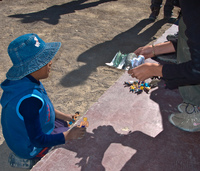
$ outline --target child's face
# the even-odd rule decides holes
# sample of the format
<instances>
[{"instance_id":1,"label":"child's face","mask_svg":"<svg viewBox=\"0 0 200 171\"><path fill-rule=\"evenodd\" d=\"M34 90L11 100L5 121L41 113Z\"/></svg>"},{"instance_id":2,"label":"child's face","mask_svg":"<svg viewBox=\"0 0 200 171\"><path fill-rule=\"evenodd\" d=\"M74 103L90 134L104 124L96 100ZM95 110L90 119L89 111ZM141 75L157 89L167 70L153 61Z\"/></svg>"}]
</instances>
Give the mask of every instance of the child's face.
<instances>
[{"instance_id":1,"label":"child's face","mask_svg":"<svg viewBox=\"0 0 200 171\"><path fill-rule=\"evenodd\" d=\"M30 74L31 75L36 79L39 81L40 79L44 79L48 77L49 75L52 63L52 62L51 60L48 64L36 71Z\"/></svg>"},{"instance_id":2,"label":"child's face","mask_svg":"<svg viewBox=\"0 0 200 171\"><path fill-rule=\"evenodd\" d=\"M44 77L40 79L47 78L49 75L50 71L52 63L52 62L51 60L48 64L41 68L41 76L42 76Z\"/></svg>"}]
</instances>

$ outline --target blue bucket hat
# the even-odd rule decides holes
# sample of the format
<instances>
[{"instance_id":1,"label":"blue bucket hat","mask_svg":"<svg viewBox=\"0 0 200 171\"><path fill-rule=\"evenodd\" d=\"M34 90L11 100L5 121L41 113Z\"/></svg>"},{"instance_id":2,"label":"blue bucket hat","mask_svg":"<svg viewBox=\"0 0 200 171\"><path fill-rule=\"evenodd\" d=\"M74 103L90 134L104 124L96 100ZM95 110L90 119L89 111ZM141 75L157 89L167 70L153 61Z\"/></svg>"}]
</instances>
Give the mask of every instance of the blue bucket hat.
<instances>
[{"instance_id":1,"label":"blue bucket hat","mask_svg":"<svg viewBox=\"0 0 200 171\"><path fill-rule=\"evenodd\" d=\"M9 70L6 75L7 79L12 80L18 80L33 72L38 70L50 62L53 58L59 49L61 45L61 42L57 42L45 43L37 34L31 33L30 34L26 34L19 37L12 41L8 47L8 53L12 61L13 65Z\"/></svg>"}]
</instances>

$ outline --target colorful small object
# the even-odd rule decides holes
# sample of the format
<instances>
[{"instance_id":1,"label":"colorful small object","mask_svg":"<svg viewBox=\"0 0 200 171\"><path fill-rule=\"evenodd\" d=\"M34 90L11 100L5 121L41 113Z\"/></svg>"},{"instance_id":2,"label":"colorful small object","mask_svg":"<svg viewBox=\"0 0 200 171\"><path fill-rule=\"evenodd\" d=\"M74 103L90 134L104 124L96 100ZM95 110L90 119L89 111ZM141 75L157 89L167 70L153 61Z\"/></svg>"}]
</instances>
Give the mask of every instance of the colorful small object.
<instances>
[{"instance_id":1,"label":"colorful small object","mask_svg":"<svg viewBox=\"0 0 200 171\"><path fill-rule=\"evenodd\" d=\"M132 81L128 81L130 82L124 82L124 87L127 87L133 85L134 82Z\"/></svg>"},{"instance_id":2,"label":"colorful small object","mask_svg":"<svg viewBox=\"0 0 200 171\"><path fill-rule=\"evenodd\" d=\"M72 125L77 119L80 115L79 111L78 113L77 111L73 117L72 115L72 121L67 121L68 127L71 127Z\"/></svg>"},{"instance_id":3,"label":"colorful small object","mask_svg":"<svg viewBox=\"0 0 200 171\"><path fill-rule=\"evenodd\" d=\"M134 92L135 88L132 84L130 87L130 91L133 92Z\"/></svg>"},{"instance_id":4,"label":"colorful small object","mask_svg":"<svg viewBox=\"0 0 200 171\"><path fill-rule=\"evenodd\" d=\"M155 78L155 76L151 78L152 80L149 84L151 88L157 87L159 82L161 81L161 78L156 76Z\"/></svg>"},{"instance_id":5,"label":"colorful small object","mask_svg":"<svg viewBox=\"0 0 200 171\"><path fill-rule=\"evenodd\" d=\"M86 116L85 118L84 116L83 120L78 127L82 127L82 128L90 126L89 125L89 123Z\"/></svg>"},{"instance_id":6,"label":"colorful small object","mask_svg":"<svg viewBox=\"0 0 200 171\"><path fill-rule=\"evenodd\" d=\"M152 88L156 87L158 83L160 80L160 78L154 77L153 77L151 82L149 83L142 81L143 82L137 81L132 81L124 82L124 87L130 87L130 92L133 92L131 93L135 92L137 94L141 94L144 90L147 94L151 89Z\"/></svg>"}]
</instances>

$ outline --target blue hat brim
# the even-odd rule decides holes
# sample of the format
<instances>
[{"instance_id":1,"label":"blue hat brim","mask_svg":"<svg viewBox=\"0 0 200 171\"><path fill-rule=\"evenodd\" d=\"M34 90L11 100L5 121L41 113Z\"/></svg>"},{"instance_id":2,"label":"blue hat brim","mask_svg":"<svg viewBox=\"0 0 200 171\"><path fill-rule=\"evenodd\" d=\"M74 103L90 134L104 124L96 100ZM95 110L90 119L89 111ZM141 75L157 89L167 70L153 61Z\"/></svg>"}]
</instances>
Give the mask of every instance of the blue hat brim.
<instances>
[{"instance_id":1,"label":"blue hat brim","mask_svg":"<svg viewBox=\"0 0 200 171\"><path fill-rule=\"evenodd\" d=\"M12 80L19 80L26 76L27 75L34 72L38 70L50 62L56 54L60 48L61 47L61 43L59 42L52 42L50 43L45 43L45 47L36 55L31 59L27 61L21 65L13 65L9 70L6 75L7 79Z\"/></svg>"}]
</instances>

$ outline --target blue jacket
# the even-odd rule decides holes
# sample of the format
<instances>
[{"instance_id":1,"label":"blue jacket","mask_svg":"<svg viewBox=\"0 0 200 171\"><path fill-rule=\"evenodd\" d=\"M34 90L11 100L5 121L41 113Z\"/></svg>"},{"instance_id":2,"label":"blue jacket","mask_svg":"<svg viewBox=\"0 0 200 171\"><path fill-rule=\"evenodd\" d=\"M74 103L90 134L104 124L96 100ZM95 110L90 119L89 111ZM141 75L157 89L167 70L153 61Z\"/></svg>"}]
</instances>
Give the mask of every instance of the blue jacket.
<instances>
[{"instance_id":1,"label":"blue jacket","mask_svg":"<svg viewBox=\"0 0 200 171\"><path fill-rule=\"evenodd\" d=\"M3 133L6 142L10 149L16 154L20 157L25 158L32 158L38 154L42 149L42 147L35 147L31 142L28 135L24 122L23 117L19 112L19 107L22 101L27 98L32 97L38 98L42 102L42 106L39 112L40 124L41 124L42 132L46 134L50 134L54 129L55 113L53 106L42 84L39 85L35 83L30 81L28 78L24 77L23 79L15 81L5 80L1 85L1 87L4 91L1 98L2 112L1 117L1 121Z\"/></svg>"}]
</instances>

